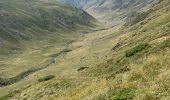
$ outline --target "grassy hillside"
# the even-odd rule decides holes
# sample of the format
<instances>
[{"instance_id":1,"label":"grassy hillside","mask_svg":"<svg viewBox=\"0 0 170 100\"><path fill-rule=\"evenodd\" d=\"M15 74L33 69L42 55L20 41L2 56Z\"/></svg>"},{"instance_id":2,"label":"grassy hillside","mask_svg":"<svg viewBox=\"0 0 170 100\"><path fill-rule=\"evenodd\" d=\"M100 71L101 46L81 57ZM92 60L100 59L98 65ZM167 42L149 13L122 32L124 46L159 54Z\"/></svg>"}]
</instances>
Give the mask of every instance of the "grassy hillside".
<instances>
[{"instance_id":1,"label":"grassy hillside","mask_svg":"<svg viewBox=\"0 0 170 100\"><path fill-rule=\"evenodd\" d=\"M32 55L36 56L37 54L34 52L41 52L38 55L42 56L42 52L43 52L44 48L48 48L46 50L53 48L59 48L59 46L63 46L72 41L81 35L79 32L75 32L77 31L84 31L91 28L91 29L95 27L96 20L84 11L77 9L61 3L55 0L54 1L32 0L1 0L0 3L0 59L0 69L2 70L0 73L3 77L7 71L3 71L3 69L9 71L8 68L14 68L17 66L30 66L29 57L25 56L27 55L31 57ZM17 63L16 65L16 59L20 59L20 60L24 61L25 58L28 63L28 65L24 62L19 64ZM41 61L41 59L37 57L37 59L35 56L35 60ZM34 63L38 63L40 62L36 62Z\"/></svg>"},{"instance_id":2,"label":"grassy hillside","mask_svg":"<svg viewBox=\"0 0 170 100\"><path fill-rule=\"evenodd\" d=\"M68 5L62 3L55 0L51 1L41 0L1 0L0 3L0 71L0 90L5 86L5 91L0 91L0 97L12 89L6 89L10 85L16 83L30 75L38 71L42 70L46 68L51 64L53 59L58 55L55 54L62 52L63 55L67 50L66 46L74 41L83 34L79 34L81 33L90 31L95 30L96 24L96 20L91 16L84 11L79 9L74 8Z\"/></svg>"},{"instance_id":3,"label":"grassy hillside","mask_svg":"<svg viewBox=\"0 0 170 100\"><path fill-rule=\"evenodd\" d=\"M162 0L150 10L146 10L143 12L138 13L134 13L130 20L123 26L120 25L109 29L97 31L93 32L82 37L75 41L68 44L63 53L55 54L54 51L52 55L57 57L57 63L50 64L50 66L39 71L37 71L23 79L9 86L0 88L0 94L4 100L11 98L16 99L26 100L32 99L39 100L41 99L56 100L115 100L170 100L170 79L170 70L169 66L170 56L170 15L169 11L170 5L170 0ZM30 61L34 61L34 56L22 55L21 58L26 57L23 63L27 65L26 61L29 57ZM52 53L53 49L51 49L50 53L48 49L44 49L44 55ZM17 59L17 63L21 63L21 60ZM40 52L39 50L34 52Z\"/></svg>"},{"instance_id":4,"label":"grassy hillside","mask_svg":"<svg viewBox=\"0 0 170 100\"><path fill-rule=\"evenodd\" d=\"M28 42L29 41L39 40L46 39L47 35L52 34L50 33L55 33L57 38L60 38L59 34L66 31L69 33L70 31L74 31L82 26L91 26L95 21L96 20L85 12L61 3L55 0L53 1L33 0L1 0L0 3L0 42L1 49L0 52L1 55L8 54L11 52L19 50L23 48L21 44L22 44L26 45L24 41Z\"/></svg>"}]
</instances>

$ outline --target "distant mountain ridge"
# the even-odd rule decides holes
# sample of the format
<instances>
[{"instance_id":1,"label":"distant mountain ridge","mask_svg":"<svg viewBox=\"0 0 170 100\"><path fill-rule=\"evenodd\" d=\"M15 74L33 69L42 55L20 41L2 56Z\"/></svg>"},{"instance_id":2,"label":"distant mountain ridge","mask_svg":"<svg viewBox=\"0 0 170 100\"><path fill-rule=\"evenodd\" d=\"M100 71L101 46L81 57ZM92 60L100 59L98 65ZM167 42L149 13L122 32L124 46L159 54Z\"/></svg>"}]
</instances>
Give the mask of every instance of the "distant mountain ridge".
<instances>
[{"instance_id":1,"label":"distant mountain ridge","mask_svg":"<svg viewBox=\"0 0 170 100\"><path fill-rule=\"evenodd\" d=\"M115 24L119 23L123 20L122 19L129 15L131 12L135 12L140 10L147 9L153 5L154 4L158 2L160 0L65 0L65 2L70 4L79 8L81 8L85 10L90 14L97 18L98 19L103 22L109 23L114 25Z\"/></svg>"}]
</instances>

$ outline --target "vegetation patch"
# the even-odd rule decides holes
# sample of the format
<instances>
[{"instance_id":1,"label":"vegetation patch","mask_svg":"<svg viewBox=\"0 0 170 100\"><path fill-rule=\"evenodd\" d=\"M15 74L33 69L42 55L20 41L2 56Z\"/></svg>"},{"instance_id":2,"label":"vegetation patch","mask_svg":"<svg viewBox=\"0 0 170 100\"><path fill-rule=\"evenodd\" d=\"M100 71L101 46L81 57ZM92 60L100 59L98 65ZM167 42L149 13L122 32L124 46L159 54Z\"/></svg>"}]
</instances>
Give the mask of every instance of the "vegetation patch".
<instances>
[{"instance_id":1,"label":"vegetation patch","mask_svg":"<svg viewBox=\"0 0 170 100\"><path fill-rule=\"evenodd\" d=\"M112 89L109 99L112 100L132 100L135 92L135 89L127 88L117 88L113 90Z\"/></svg>"},{"instance_id":2,"label":"vegetation patch","mask_svg":"<svg viewBox=\"0 0 170 100\"><path fill-rule=\"evenodd\" d=\"M56 77L53 75L49 75L47 76L46 76L37 80L40 82L42 82L50 80Z\"/></svg>"},{"instance_id":3,"label":"vegetation patch","mask_svg":"<svg viewBox=\"0 0 170 100\"><path fill-rule=\"evenodd\" d=\"M126 52L126 57L130 57L136 54L137 53L142 51L150 47L151 46L147 43L143 43L143 44L138 45L131 49L127 51Z\"/></svg>"}]
</instances>

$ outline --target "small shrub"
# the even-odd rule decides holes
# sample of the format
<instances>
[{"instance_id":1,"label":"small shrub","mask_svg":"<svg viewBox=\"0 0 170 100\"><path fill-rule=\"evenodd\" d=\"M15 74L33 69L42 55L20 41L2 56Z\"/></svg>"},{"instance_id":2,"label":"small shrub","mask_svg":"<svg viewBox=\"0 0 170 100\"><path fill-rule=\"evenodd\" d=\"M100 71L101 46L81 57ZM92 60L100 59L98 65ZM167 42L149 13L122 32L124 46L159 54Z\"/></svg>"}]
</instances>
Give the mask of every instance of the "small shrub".
<instances>
[{"instance_id":1,"label":"small shrub","mask_svg":"<svg viewBox=\"0 0 170 100\"><path fill-rule=\"evenodd\" d=\"M112 95L108 98L111 100L129 100L133 99L133 98L135 91L134 89L128 88L119 88L112 90L112 91L110 95Z\"/></svg>"},{"instance_id":2,"label":"small shrub","mask_svg":"<svg viewBox=\"0 0 170 100\"><path fill-rule=\"evenodd\" d=\"M46 76L37 80L40 82L47 81L52 79L56 77L53 75L49 75L47 76Z\"/></svg>"},{"instance_id":3,"label":"small shrub","mask_svg":"<svg viewBox=\"0 0 170 100\"><path fill-rule=\"evenodd\" d=\"M127 51L126 52L126 57L129 57L135 55L137 53L142 51L143 50L148 49L146 48L150 47L150 45L146 43L142 44L141 44L137 46L136 46L133 48Z\"/></svg>"}]
</instances>

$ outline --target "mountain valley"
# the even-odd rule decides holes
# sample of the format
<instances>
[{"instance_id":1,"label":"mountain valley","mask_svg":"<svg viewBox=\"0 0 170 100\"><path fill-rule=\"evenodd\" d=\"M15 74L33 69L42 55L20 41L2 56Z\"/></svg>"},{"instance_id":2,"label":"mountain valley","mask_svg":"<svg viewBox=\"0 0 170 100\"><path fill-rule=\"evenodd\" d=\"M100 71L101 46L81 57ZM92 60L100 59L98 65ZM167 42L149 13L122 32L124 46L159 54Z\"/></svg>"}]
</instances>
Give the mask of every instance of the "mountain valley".
<instances>
[{"instance_id":1,"label":"mountain valley","mask_svg":"<svg viewBox=\"0 0 170 100\"><path fill-rule=\"evenodd\" d=\"M0 0L0 100L83 100L170 100L170 25L170 0L11 0Z\"/></svg>"}]
</instances>

